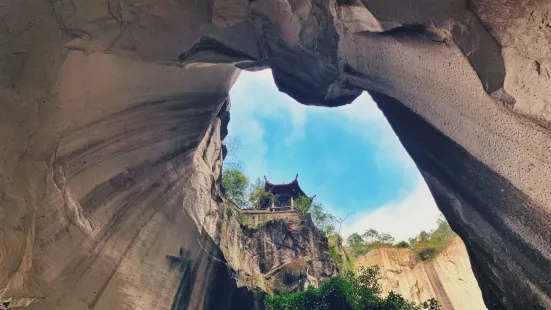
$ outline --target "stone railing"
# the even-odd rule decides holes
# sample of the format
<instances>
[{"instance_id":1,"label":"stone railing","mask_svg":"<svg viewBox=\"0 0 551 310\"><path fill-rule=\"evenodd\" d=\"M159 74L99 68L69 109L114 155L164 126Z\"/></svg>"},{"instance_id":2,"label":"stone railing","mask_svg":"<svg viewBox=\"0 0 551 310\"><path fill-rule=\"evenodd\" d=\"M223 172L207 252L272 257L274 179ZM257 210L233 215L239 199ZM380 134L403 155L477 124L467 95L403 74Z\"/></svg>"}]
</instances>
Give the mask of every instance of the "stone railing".
<instances>
[{"instance_id":1,"label":"stone railing","mask_svg":"<svg viewBox=\"0 0 551 310\"><path fill-rule=\"evenodd\" d=\"M276 211L272 212L268 209L264 210L246 210L240 209L235 203L231 202L227 204L234 210L240 214L243 219L244 225L245 223L249 226L258 226L263 224L272 220L283 220L290 224L301 225L305 225L311 223L311 217L309 213L305 214L301 212L293 210L288 209L287 211Z\"/></svg>"}]
</instances>

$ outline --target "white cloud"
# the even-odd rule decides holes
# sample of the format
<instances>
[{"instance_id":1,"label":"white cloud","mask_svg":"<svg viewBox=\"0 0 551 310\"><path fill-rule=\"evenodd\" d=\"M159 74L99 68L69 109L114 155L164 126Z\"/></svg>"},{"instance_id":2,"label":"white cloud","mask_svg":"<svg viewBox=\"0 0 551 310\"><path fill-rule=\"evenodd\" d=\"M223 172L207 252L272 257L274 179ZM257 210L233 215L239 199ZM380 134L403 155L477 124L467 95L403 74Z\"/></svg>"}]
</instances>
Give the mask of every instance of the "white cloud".
<instances>
[{"instance_id":1,"label":"white cloud","mask_svg":"<svg viewBox=\"0 0 551 310\"><path fill-rule=\"evenodd\" d=\"M239 136L248 150L254 150L254 153L240 154L244 164L245 173L250 177L269 174L265 157L267 150L265 131L259 118L266 117L278 120L286 120L291 128L290 133L283 142L287 145L305 138L305 126L307 125L309 113L326 114L331 119L342 115L347 121L339 124L352 134L358 135L374 146L375 156L378 166L384 169L399 169L399 174L408 179L416 179L414 189L406 193L398 191L395 197L404 197L387 203L368 214L356 214L344 224L342 233L346 237L354 232L362 233L369 228L374 228L382 232L389 232L399 240L415 236L422 230L429 230L436 227L436 220L440 213L426 185L420 176L412 160L404 149L384 116L368 94L364 93L350 105L334 108L313 107L301 105L285 94L278 93L270 69L257 72L243 72L231 91L232 99L231 120L229 126L230 136ZM262 92L269 96L279 96L277 105L252 100L248 97L251 92ZM337 215L343 210L334 210Z\"/></svg>"},{"instance_id":2,"label":"white cloud","mask_svg":"<svg viewBox=\"0 0 551 310\"><path fill-rule=\"evenodd\" d=\"M404 176L409 176L413 173L417 174L415 165L409 155L403 147L397 136L394 133L390 125L382 113L367 92L364 92L351 104L335 109L336 112L346 117L349 121L347 124L349 132L361 132L365 139L377 146L375 156L378 165L384 167L395 169L401 169ZM369 128L369 130L362 130L362 128Z\"/></svg>"},{"instance_id":3,"label":"white cloud","mask_svg":"<svg viewBox=\"0 0 551 310\"><path fill-rule=\"evenodd\" d=\"M404 240L415 236L422 230L430 230L436 228L436 222L440 213L426 184L422 178L419 178L413 190L402 199L384 204L372 212L364 214L356 214L352 220L342 228L342 234L345 239L351 234L355 232L361 234L371 227L381 232L386 232L395 237L397 241Z\"/></svg>"}]
</instances>

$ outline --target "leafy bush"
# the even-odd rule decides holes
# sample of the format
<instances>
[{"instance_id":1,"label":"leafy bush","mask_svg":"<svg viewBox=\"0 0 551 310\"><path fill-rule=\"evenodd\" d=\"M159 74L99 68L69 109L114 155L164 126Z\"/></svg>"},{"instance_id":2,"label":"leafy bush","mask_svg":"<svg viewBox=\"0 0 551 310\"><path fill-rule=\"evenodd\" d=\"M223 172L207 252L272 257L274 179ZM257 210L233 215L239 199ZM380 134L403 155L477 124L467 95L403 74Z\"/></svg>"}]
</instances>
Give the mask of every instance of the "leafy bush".
<instances>
[{"instance_id":1,"label":"leafy bush","mask_svg":"<svg viewBox=\"0 0 551 310\"><path fill-rule=\"evenodd\" d=\"M404 241L401 241L399 242L395 245L397 248L409 248L410 246L408 242Z\"/></svg>"},{"instance_id":2,"label":"leafy bush","mask_svg":"<svg viewBox=\"0 0 551 310\"><path fill-rule=\"evenodd\" d=\"M378 266L374 266L369 268L362 268L358 277L350 273L346 275L337 276L330 279L318 288L308 287L306 291L302 292L284 292L277 295L265 297L264 302L268 309L273 310L418 310L422 309L437 310L442 310L436 299L429 300L419 305L408 301L398 294L392 292L385 298L381 297L382 290L379 283L380 277L380 272Z\"/></svg>"}]
</instances>

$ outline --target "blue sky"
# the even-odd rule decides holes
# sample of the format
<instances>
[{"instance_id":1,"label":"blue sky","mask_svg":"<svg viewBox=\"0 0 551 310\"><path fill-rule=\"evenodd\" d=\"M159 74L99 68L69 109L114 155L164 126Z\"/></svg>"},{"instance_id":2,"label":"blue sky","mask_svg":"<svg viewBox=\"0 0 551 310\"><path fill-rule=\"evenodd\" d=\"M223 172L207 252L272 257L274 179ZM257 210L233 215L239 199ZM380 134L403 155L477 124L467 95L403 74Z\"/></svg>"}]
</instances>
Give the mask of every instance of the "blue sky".
<instances>
[{"instance_id":1,"label":"blue sky","mask_svg":"<svg viewBox=\"0 0 551 310\"><path fill-rule=\"evenodd\" d=\"M414 236L423 229L428 230L434 228L439 213L431 196L417 169L380 111L367 93L362 94L353 104L337 108L326 108L301 105L285 94L278 92L269 69L258 72L242 72L230 93L232 105L228 137L237 139L242 143L237 155L243 164L244 172L251 181L265 176L274 183L290 182L298 172L301 188L309 195L316 194L318 199L327 206L330 211L340 217L353 212L343 225L341 233L346 237L353 232L361 233L371 227L383 232L391 232L398 240Z\"/></svg>"}]
</instances>

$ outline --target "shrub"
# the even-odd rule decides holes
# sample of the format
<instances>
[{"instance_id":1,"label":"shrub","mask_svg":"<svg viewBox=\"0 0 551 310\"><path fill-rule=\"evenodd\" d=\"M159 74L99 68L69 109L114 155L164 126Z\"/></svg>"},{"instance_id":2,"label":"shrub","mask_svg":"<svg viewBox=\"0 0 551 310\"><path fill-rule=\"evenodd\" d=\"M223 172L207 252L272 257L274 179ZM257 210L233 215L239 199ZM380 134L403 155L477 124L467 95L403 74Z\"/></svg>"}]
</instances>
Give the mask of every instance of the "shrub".
<instances>
[{"instance_id":1,"label":"shrub","mask_svg":"<svg viewBox=\"0 0 551 310\"><path fill-rule=\"evenodd\" d=\"M385 298L381 297L380 272L377 266L360 269L360 273L357 277L350 273L346 275L337 276L330 279L318 288L308 287L306 291L302 292L284 292L277 295L265 297L264 302L268 309L273 310L309 310L313 309L318 310L418 310L422 309L437 310L441 310L440 306L436 300L432 299L418 305L408 301L400 295L392 292Z\"/></svg>"},{"instance_id":2,"label":"shrub","mask_svg":"<svg viewBox=\"0 0 551 310\"><path fill-rule=\"evenodd\" d=\"M415 252L420 259L425 261L433 258L450 244L456 237L456 235L451 228L443 216L438 219L438 226L435 230L428 232L423 231L416 237L409 240L413 251Z\"/></svg>"},{"instance_id":3,"label":"shrub","mask_svg":"<svg viewBox=\"0 0 551 310\"><path fill-rule=\"evenodd\" d=\"M408 242L404 241L401 241L399 242L395 245L397 248L409 248L410 246Z\"/></svg>"}]
</instances>

